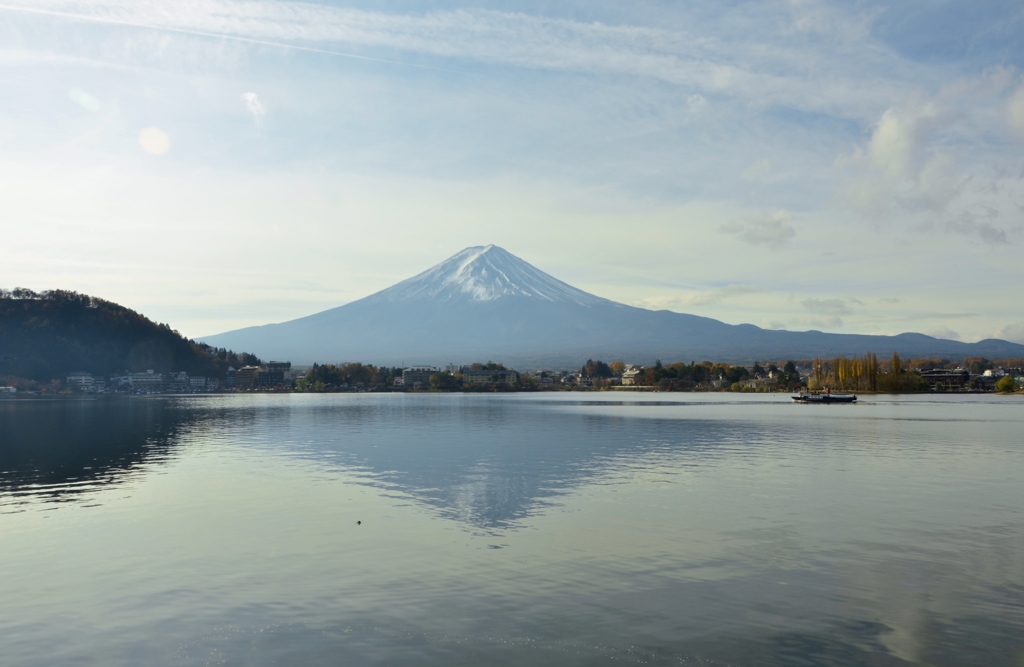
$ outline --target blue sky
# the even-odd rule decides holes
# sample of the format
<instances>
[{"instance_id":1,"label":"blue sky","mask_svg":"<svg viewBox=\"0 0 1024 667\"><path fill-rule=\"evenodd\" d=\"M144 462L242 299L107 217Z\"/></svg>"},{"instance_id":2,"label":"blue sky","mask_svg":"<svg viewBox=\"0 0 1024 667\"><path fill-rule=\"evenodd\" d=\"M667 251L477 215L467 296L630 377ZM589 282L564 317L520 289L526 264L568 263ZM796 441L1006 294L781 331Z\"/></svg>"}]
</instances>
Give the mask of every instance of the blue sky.
<instances>
[{"instance_id":1,"label":"blue sky","mask_svg":"<svg viewBox=\"0 0 1024 667\"><path fill-rule=\"evenodd\" d=\"M1020 250L1024 238L1024 6L1010 2L779 2L351 3L113 0L0 1L0 225L0 285L74 289L118 301L193 336L297 317L360 298L431 266L468 245L495 243L580 288L627 303L779 328L874 333L917 331L966 340L996 336L1024 342Z\"/></svg>"}]
</instances>

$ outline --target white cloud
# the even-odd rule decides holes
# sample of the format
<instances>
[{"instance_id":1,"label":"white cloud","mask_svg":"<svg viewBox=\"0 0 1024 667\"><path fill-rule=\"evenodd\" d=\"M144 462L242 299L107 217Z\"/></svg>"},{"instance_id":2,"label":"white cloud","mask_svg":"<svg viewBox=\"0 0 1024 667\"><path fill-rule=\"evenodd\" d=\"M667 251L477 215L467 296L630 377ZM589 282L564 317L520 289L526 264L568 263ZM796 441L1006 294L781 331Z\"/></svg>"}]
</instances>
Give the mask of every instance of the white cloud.
<instances>
[{"instance_id":1,"label":"white cloud","mask_svg":"<svg viewBox=\"0 0 1024 667\"><path fill-rule=\"evenodd\" d=\"M921 170L920 163L923 157L925 141L931 130L930 126L937 114L933 105L929 104L921 106L913 104L903 109L890 108L882 115L868 144L867 153L875 167L891 179L902 179L915 176Z\"/></svg>"},{"instance_id":2,"label":"white cloud","mask_svg":"<svg viewBox=\"0 0 1024 667\"><path fill-rule=\"evenodd\" d=\"M252 116L256 127L262 127L265 110L256 93L252 92L244 92L242 98L246 104L247 109Z\"/></svg>"},{"instance_id":3,"label":"white cloud","mask_svg":"<svg viewBox=\"0 0 1024 667\"><path fill-rule=\"evenodd\" d=\"M943 339L959 341L962 340L961 335L957 332L946 327L938 327L940 328L931 329L921 332L933 337Z\"/></svg>"},{"instance_id":4,"label":"white cloud","mask_svg":"<svg viewBox=\"0 0 1024 667\"><path fill-rule=\"evenodd\" d=\"M1024 323L1018 322L1007 326L996 333L996 338L1024 344Z\"/></svg>"},{"instance_id":5,"label":"white cloud","mask_svg":"<svg viewBox=\"0 0 1024 667\"><path fill-rule=\"evenodd\" d=\"M943 122L935 103L923 103L915 100L900 108L888 108L875 125L867 146L836 162L841 169L853 172L853 178L846 183L846 193L851 203L864 214L873 215L891 212L893 208L914 208L925 206L934 210L943 208L956 190L955 176L951 173L949 156L937 154L932 139Z\"/></svg>"},{"instance_id":6,"label":"white cloud","mask_svg":"<svg viewBox=\"0 0 1024 667\"><path fill-rule=\"evenodd\" d=\"M1007 70L999 69L974 79L954 82L927 101L916 95L902 105L891 107L880 116L866 144L836 162L846 200L858 214L878 225L925 231L939 230L971 237L987 245L1007 244L1017 232L1024 195L1024 183L1014 171L1020 169L1015 159L994 143L1008 138L997 122L994 128L991 108L1001 108L1009 82ZM1008 117L1013 118L1016 101L1009 101ZM978 159L988 146L992 151L989 159ZM1024 95L1020 111L1024 115Z\"/></svg>"},{"instance_id":7,"label":"white cloud","mask_svg":"<svg viewBox=\"0 0 1024 667\"><path fill-rule=\"evenodd\" d=\"M756 246L765 246L771 249L779 249L787 243L796 235L796 231L789 223L791 216L787 211L781 210L774 213L729 223L719 227L720 232L735 235L746 243Z\"/></svg>"}]
</instances>

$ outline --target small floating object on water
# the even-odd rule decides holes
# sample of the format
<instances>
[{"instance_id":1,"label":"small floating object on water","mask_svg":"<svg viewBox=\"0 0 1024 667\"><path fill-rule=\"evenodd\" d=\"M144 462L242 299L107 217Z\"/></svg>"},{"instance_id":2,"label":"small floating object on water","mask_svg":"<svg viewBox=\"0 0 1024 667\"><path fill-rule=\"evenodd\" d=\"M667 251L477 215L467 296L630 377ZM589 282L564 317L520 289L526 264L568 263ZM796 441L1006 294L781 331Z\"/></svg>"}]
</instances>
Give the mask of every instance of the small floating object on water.
<instances>
[{"instance_id":1,"label":"small floating object on water","mask_svg":"<svg viewBox=\"0 0 1024 667\"><path fill-rule=\"evenodd\" d=\"M361 520L357 520L357 525L361 525Z\"/></svg>"},{"instance_id":2,"label":"small floating object on water","mask_svg":"<svg viewBox=\"0 0 1024 667\"><path fill-rule=\"evenodd\" d=\"M815 392L802 392L796 396L792 396L792 400L805 403L819 403L823 404L836 403L855 403L857 399L856 395L843 392L832 393L830 390L825 393Z\"/></svg>"}]
</instances>

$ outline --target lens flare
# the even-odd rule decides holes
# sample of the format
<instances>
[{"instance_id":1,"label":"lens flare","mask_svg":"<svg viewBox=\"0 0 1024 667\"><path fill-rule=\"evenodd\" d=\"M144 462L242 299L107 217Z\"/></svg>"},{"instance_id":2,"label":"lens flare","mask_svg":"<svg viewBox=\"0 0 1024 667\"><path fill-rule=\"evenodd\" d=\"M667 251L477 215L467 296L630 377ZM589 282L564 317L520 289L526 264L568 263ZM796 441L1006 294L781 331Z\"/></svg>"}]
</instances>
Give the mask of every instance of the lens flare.
<instances>
[{"instance_id":1,"label":"lens flare","mask_svg":"<svg viewBox=\"0 0 1024 667\"><path fill-rule=\"evenodd\" d=\"M171 144L169 136L157 127L150 127L142 130L139 135L139 144L143 150L152 155L161 156L165 154L170 150Z\"/></svg>"}]
</instances>

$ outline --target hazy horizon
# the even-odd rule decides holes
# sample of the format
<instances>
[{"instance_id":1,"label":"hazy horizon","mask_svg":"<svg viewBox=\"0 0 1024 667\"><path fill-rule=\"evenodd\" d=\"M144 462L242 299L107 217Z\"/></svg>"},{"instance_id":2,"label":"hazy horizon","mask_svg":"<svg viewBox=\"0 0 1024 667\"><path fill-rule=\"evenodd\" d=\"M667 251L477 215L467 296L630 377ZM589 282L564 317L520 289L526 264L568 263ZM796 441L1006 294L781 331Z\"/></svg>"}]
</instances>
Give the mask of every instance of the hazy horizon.
<instances>
[{"instance_id":1,"label":"hazy horizon","mask_svg":"<svg viewBox=\"0 0 1024 667\"><path fill-rule=\"evenodd\" d=\"M496 244L574 287L614 301L772 328L870 334L922 333L966 342L993 337L1024 343L1019 252L1024 233L1024 7L1008 1L984 4L795 1L734 3L575 3L555 7L528 3L320 3L202 0L174 6L124 0L17 0L0 7L0 172L5 241L0 248L0 286L75 290L118 302L194 337L305 316L357 300L426 270L467 246Z\"/></svg>"}]
</instances>

